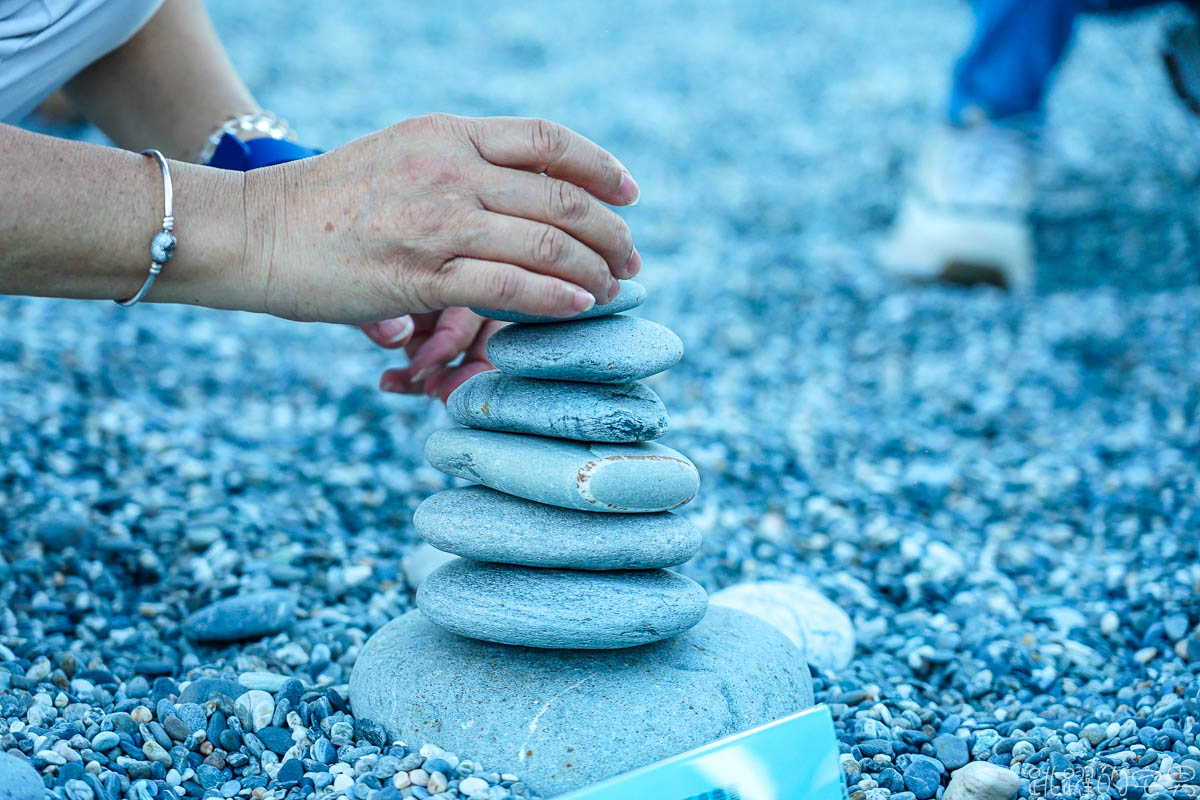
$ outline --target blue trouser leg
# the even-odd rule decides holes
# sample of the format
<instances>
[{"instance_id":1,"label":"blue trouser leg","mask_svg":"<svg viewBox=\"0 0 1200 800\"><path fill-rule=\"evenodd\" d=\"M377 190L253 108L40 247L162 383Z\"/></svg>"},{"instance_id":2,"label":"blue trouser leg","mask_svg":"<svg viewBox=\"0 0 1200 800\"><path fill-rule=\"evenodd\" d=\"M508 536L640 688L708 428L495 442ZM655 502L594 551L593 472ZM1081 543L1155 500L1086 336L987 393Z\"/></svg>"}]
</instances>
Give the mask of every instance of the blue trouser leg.
<instances>
[{"instance_id":1,"label":"blue trouser leg","mask_svg":"<svg viewBox=\"0 0 1200 800\"><path fill-rule=\"evenodd\" d=\"M1049 81L1067 49L1077 16L1085 12L1117 12L1161 4L1162 0L975 0L976 29L970 45L956 65L950 99L949 118L952 123L962 123L978 113L998 121L1036 122L1040 117ZM1197 0L1188 3L1195 6Z\"/></svg>"}]
</instances>

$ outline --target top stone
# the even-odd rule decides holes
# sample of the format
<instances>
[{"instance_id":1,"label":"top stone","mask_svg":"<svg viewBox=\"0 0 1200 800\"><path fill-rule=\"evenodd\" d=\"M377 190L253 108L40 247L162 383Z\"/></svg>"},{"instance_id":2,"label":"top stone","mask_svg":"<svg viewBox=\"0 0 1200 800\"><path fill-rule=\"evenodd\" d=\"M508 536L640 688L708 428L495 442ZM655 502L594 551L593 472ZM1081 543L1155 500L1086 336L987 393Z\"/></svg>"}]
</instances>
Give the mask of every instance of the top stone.
<instances>
[{"instance_id":1,"label":"top stone","mask_svg":"<svg viewBox=\"0 0 1200 800\"><path fill-rule=\"evenodd\" d=\"M683 343L672 331L652 321L621 315L614 315L595 319L567 322L551 325L516 325L503 328L487 341L487 357L498 369L507 374L524 377L597 383L628 383L666 370L678 363L683 354Z\"/></svg>"},{"instance_id":2,"label":"top stone","mask_svg":"<svg viewBox=\"0 0 1200 800\"><path fill-rule=\"evenodd\" d=\"M621 290L617 297L609 303L603 305L597 304L587 311L565 318L525 314L517 312L483 308L471 308L475 313L492 319L509 322L537 324L556 323L593 318L624 312L640 306L644 302L646 291L642 285L632 280L619 280Z\"/></svg>"}]
</instances>

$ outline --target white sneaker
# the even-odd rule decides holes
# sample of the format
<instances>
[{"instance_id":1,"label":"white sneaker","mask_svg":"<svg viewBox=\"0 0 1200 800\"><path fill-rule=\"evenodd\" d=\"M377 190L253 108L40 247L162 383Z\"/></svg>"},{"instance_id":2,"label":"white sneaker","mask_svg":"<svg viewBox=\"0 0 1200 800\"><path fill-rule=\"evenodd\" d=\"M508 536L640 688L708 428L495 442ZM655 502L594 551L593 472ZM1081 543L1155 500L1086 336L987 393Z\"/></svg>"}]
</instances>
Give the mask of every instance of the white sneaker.
<instances>
[{"instance_id":1,"label":"white sneaker","mask_svg":"<svg viewBox=\"0 0 1200 800\"><path fill-rule=\"evenodd\" d=\"M967 127L945 127L926 148L918 161L911 186L891 230L875 254L881 268L911 280L941 280L964 284L988 283L1022 291L1032 288L1035 272L1031 229L1028 220L1033 191L1032 180L1033 148L1030 136L1026 132L984 121Z\"/></svg>"}]
</instances>

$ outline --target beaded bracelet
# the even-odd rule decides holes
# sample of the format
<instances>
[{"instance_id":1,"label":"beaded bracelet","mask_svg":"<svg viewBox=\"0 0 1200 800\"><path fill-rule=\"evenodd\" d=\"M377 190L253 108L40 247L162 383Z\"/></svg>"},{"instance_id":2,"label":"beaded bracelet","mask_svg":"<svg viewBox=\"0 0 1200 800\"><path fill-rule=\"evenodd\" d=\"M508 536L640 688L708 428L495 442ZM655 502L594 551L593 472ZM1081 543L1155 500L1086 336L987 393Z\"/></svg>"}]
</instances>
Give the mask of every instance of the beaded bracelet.
<instances>
[{"instance_id":1,"label":"beaded bracelet","mask_svg":"<svg viewBox=\"0 0 1200 800\"><path fill-rule=\"evenodd\" d=\"M247 137L261 137L290 142L296 142L296 136L286 121L278 118L272 112L265 111L256 113L242 114L225 121L211 133L202 149L195 158L195 163L208 165L225 134L240 138Z\"/></svg>"},{"instance_id":2,"label":"beaded bracelet","mask_svg":"<svg viewBox=\"0 0 1200 800\"><path fill-rule=\"evenodd\" d=\"M168 164L164 156L157 149L143 150L140 154L149 156L156 160L161 170L164 186L164 215L162 221L162 230L155 234L150 244L151 263L147 277L138 292L128 299L115 301L119 306L130 307L142 300L153 284L165 264L172 259L177 241L175 236L172 232L174 223L173 212L173 189Z\"/></svg>"}]
</instances>

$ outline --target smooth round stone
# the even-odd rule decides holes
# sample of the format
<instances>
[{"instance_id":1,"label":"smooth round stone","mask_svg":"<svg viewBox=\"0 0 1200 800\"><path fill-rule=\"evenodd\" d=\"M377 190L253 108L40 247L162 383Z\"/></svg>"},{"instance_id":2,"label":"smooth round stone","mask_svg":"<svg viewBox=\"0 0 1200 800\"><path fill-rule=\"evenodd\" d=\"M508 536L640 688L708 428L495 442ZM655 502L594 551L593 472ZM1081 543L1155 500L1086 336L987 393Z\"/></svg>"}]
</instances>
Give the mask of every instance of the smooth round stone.
<instances>
[{"instance_id":1,"label":"smooth round stone","mask_svg":"<svg viewBox=\"0 0 1200 800\"><path fill-rule=\"evenodd\" d=\"M647 320L623 315L615 315L593 319L548 325L514 325L501 329L489 339L486 346L489 360L499 369L508 374L525 377L598 383L628 383L666 370L678 363L683 354L683 345L678 336L663 326Z\"/></svg>"},{"instance_id":2,"label":"smooth round stone","mask_svg":"<svg viewBox=\"0 0 1200 800\"><path fill-rule=\"evenodd\" d=\"M444 564L455 559L457 554L445 552L426 543L422 542L402 558L401 567L409 586L414 590L419 587L430 574Z\"/></svg>"},{"instance_id":3,"label":"smooth round stone","mask_svg":"<svg viewBox=\"0 0 1200 800\"><path fill-rule=\"evenodd\" d=\"M468 753L493 770L518 774L537 795L556 796L811 707L813 700L809 671L794 646L774 628L735 610L713 607L700 624L680 636L654 644L618 650L545 650L506 646L451 635L413 611L385 625L361 648L350 681L350 699L355 715L381 723L391 738L419 748L426 741L459 753Z\"/></svg>"},{"instance_id":4,"label":"smooth round stone","mask_svg":"<svg viewBox=\"0 0 1200 800\"><path fill-rule=\"evenodd\" d=\"M424 500L413 515L416 532L439 552L443 551L476 560L540 567L554 567L590 570L651 569L680 565L692 557L701 547L701 534L685 518L669 513L607 515L563 509L514 497L479 485L443 491Z\"/></svg>"},{"instance_id":5,"label":"smooth round stone","mask_svg":"<svg viewBox=\"0 0 1200 800\"><path fill-rule=\"evenodd\" d=\"M467 427L494 431L523 433L585 441L622 443L656 439L665 433L669 424L667 410L656 393L642 384L600 384L515 377L496 370L477 374L466 381L451 394L447 402L447 410L456 421Z\"/></svg>"},{"instance_id":6,"label":"smooth round stone","mask_svg":"<svg viewBox=\"0 0 1200 800\"><path fill-rule=\"evenodd\" d=\"M0 800L40 800L48 795L39 774L25 758L17 757L5 752L0 752Z\"/></svg>"},{"instance_id":7,"label":"smooth round stone","mask_svg":"<svg viewBox=\"0 0 1200 800\"><path fill-rule=\"evenodd\" d=\"M589 310L570 317L555 317L525 314L518 312L474 307L470 309L481 316L497 320L518 323L530 323L535 324L556 323L594 318L623 312L636 308L644 302L646 291L642 285L633 280L620 280L620 293L608 304L596 305Z\"/></svg>"},{"instance_id":8,"label":"smooth round stone","mask_svg":"<svg viewBox=\"0 0 1200 800\"><path fill-rule=\"evenodd\" d=\"M852 621L847 613L813 587L799 580L785 581L770 580L738 584L724 588L711 596L710 602L749 613L773 625L792 640L804 655L808 663L828 672L836 672L846 668L852 660L856 644L856 639Z\"/></svg>"},{"instance_id":9,"label":"smooth round stone","mask_svg":"<svg viewBox=\"0 0 1200 800\"><path fill-rule=\"evenodd\" d=\"M699 475L693 463L676 451L653 442L621 444L585 443L520 434L454 428L436 432L426 441L425 459L436 469L522 498L564 508L615 513L657 512L673 509L691 500L699 489Z\"/></svg>"},{"instance_id":10,"label":"smooth round stone","mask_svg":"<svg viewBox=\"0 0 1200 800\"><path fill-rule=\"evenodd\" d=\"M291 624L296 613L297 599L293 593L282 590L268 590L226 598L207 605L190 615L183 623L183 632L188 639L198 643L221 643L253 639L276 634Z\"/></svg>"},{"instance_id":11,"label":"smooth round stone","mask_svg":"<svg viewBox=\"0 0 1200 800\"><path fill-rule=\"evenodd\" d=\"M1010 800L1016 796L1020 789L1020 778L1011 769L985 761L974 761L955 771L943 796L945 800Z\"/></svg>"},{"instance_id":12,"label":"smooth round stone","mask_svg":"<svg viewBox=\"0 0 1200 800\"><path fill-rule=\"evenodd\" d=\"M453 633L486 641L540 648L610 649L642 645L674 636L696 625L704 616L708 598L703 588L693 580L665 570L638 570L598 572L528 567L457 559L432 572L415 594L417 605L427 618Z\"/></svg>"}]
</instances>

